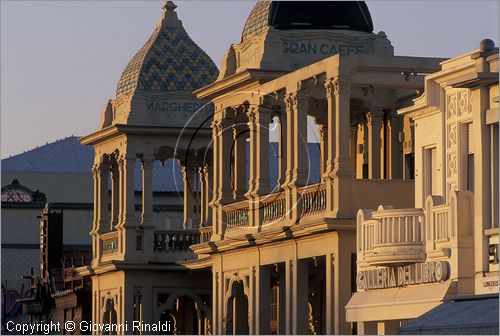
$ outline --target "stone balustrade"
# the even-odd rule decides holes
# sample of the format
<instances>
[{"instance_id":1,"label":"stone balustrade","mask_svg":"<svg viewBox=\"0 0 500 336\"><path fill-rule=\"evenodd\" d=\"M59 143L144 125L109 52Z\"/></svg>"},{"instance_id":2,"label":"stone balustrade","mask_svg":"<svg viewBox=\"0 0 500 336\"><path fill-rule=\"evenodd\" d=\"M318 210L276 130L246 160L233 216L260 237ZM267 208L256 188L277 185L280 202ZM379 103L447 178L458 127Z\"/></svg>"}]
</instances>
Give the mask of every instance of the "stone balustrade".
<instances>
[{"instance_id":1,"label":"stone balustrade","mask_svg":"<svg viewBox=\"0 0 500 336\"><path fill-rule=\"evenodd\" d=\"M319 214L324 212L326 208L326 186L324 183L320 183L300 188L299 190L301 206L301 217L304 217L312 215Z\"/></svg>"},{"instance_id":2,"label":"stone balustrade","mask_svg":"<svg viewBox=\"0 0 500 336\"><path fill-rule=\"evenodd\" d=\"M210 242L213 232L213 228L212 226L208 226L206 227L202 227L199 229L200 235L200 243L206 243Z\"/></svg>"},{"instance_id":3,"label":"stone balustrade","mask_svg":"<svg viewBox=\"0 0 500 336\"><path fill-rule=\"evenodd\" d=\"M377 211L373 212L361 210L358 214L358 224L357 228L359 233L358 238L358 260L361 260L371 265L378 266L421 262L425 261L425 242L426 244L424 213L422 209L386 209L381 205Z\"/></svg>"},{"instance_id":4,"label":"stone balustrade","mask_svg":"<svg viewBox=\"0 0 500 336\"><path fill-rule=\"evenodd\" d=\"M118 251L118 233L117 231L113 231L111 232L105 233L101 235L102 249L102 254L105 255L115 253Z\"/></svg>"},{"instance_id":5,"label":"stone balustrade","mask_svg":"<svg viewBox=\"0 0 500 336\"><path fill-rule=\"evenodd\" d=\"M274 193L267 196L263 201L263 217L262 224L268 224L283 219L285 216L286 209L285 198L285 193L281 192L282 193Z\"/></svg>"},{"instance_id":6,"label":"stone balustrade","mask_svg":"<svg viewBox=\"0 0 500 336\"><path fill-rule=\"evenodd\" d=\"M252 226L257 226L269 224L286 219L286 193L282 191L264 196L260 197L260 206L252 211L261 211L261 219L259 224L253 224L249 222L250 201L246 200L226 205L222 208L226 215L226 233L235 233L239 229L248 228ZM297 191L299 195L296 207L297 211L300 211L300 218L321 214L326 211L326 187L325 183L320 183L299 188ZM246 232L244 229L242 232Z\"/></svg>"},{"instance_id":7,"label":"stone balustrade","mask_svg":"<svg viewBox=\"0 0 500 336\"><path fill-rule=\"evenodd\" d=\"M154 244L153 249L155 253L176 252L184 252L189 250L189 246L195 244L199 243L200 239L200 232L197 230L167 230L163 231L154 231Z\"/></svg>"},{"instance_id":8,"label":"stone balustrade","mask_svg":"<svg viewBox=\"0 0 500 336\"><path fill-rule=\"evenodd\" d=\"M249 202L246 200L230 204L223 207L223 210L226 214L226 231L229 232L239 228L249 227L248 215L249 209Z\"/></svg>"}]
</instances>

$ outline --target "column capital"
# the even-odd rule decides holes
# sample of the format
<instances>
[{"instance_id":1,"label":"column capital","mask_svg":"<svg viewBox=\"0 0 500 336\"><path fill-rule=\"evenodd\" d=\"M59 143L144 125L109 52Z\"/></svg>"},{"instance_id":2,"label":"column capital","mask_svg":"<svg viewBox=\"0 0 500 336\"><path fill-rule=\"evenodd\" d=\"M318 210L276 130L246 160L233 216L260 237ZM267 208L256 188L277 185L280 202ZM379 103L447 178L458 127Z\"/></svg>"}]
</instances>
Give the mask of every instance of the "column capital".
<instances>
[{"instance_id":1,"label":"column capital","mask_svg":"<svg viewBox=\"0 0 500 336\"><path fill-rule=\"evenodd\" d=\"M327 78L324 85L326 90L327 98L329 98L336 95L342 95L347 93L347 90L350 86L350 80L340 77L330 77L328 78Z\"/></svg>"},{"instance_id":2,"label":"column capital","mask_svg":"<svg viewBox=\"0 0 500 336\"><path fill-rule=\"evenodd\" d=\"M373 122L377 121L381 121L383 118L383 114L373 112L369 112L365 114L367 121L367 122L371 124Z\"/></svg>"}]
</instances>

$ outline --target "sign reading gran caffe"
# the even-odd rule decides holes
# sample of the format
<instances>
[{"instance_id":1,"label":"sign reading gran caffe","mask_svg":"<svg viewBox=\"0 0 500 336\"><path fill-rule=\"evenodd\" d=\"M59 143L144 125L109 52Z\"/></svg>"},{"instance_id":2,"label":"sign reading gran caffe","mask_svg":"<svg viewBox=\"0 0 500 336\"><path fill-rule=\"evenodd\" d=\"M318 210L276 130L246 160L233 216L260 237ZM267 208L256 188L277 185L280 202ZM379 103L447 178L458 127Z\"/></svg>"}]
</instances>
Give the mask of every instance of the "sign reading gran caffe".
<instances>
[{"instance_id":1,"label":"sign reading gran caffe","mask_svg":"<svg viewBox=\"0 0 500 336\"><path fill-rule=\"evenodd\" d=\"M438 262L433 262L417 263L404 266L385 268L380 268L372 270L361 271L357 273L357 283L358 289L365 289L363 290L397 287L399 287L416 284L432 283L447 280L449 275L449 264L443 260Z\"/></svg>"}]
</instances>

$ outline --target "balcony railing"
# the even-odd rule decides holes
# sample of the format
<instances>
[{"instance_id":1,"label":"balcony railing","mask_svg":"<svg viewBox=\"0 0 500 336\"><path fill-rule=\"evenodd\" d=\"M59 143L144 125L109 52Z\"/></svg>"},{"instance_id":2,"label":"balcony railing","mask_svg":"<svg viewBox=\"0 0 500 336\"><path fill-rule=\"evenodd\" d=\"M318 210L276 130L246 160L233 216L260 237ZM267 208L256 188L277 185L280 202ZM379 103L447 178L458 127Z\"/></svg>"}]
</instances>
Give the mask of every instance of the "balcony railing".
<instances>
[{"instance_id":1,"label":"balcony railing","mask_svg":"<svg viewBox=\"0 0 500 336\"><path fill-rule=\"evenodd\" d=\"M167 252L181 252L188 251L190 245L199 243L200 239L200 232L197 230L169 230L165 231L154 231L154 244L153 248L154 252L162 253Z\"/></svg>"},{"instance_id":2,"label":"balcony railing","mask_svg":"<svg viewBox=\"0 0 500 336\"><path fill-rule=\"evenodd\" d=\"M424 214L421 209L408 209L384 210L383 207L379 207L378 211L372 213L366 218L361 218L358 214L358 229L361 233L358 237L358 250L365 261L372 265L386 265L401 264L425 261L425 231Z\"/></svg>"},{"instance_id":3,"label":"balcony railing","mask_svg":"<svg viewBox=\"0 0 500 336\"><path fill-rule=\"evenodd\" d=\"M248 219L249 205L249 200L245 200L235 203L224 206L223 210L226 214L226 231L229 232L234 230L238 228L248 227L249 223Z\"/></svg>"},{"instance_id":4,"label":"balcony railing","mask_svg":"<svg viewBox=\"0 0 500 336\"><path fill-rule=\"evenodd\" d=\"M202 227L199 229L200 235L200 243L206 243L210 242L213 232L213 227L211 226L207 226L209 227Z\"/></svg>"},{"instance_id":5,"label":"balcony railing","mask_svg":"<svg viewBox=\"0 0 500 336\"><path fill-rule=\"evenodd\" d=\"M113 231L111 232L105 233L101 235L102 247L102 254L104 255L114 253L118 251L118 233L117 231Z\"/></svg>"},{"instance_id":6,"label":"balcony railing","mask_svg":"<svg viewBox=\"0 0 500 336\"><path fill-rule=\"evenodd\" d=\"M268 195L263 201L263 219L262 223L267 224L283 219L285 216L286 209L285 196L285 192L277 193Z\"/></svg>"},{"instance_id":7,"label":"balcony railing","mask_svg":"<svg viewBox=\"0 0 500 336\"><path fill-rule=\"evenodd\" d=\"M312 215L319 214L325 211L326 207L326 186L323 182L322 184L316 184L307 186L299 189L299 192L301 196L301 217L304 217Z\"/></svg>"}]
</instances>

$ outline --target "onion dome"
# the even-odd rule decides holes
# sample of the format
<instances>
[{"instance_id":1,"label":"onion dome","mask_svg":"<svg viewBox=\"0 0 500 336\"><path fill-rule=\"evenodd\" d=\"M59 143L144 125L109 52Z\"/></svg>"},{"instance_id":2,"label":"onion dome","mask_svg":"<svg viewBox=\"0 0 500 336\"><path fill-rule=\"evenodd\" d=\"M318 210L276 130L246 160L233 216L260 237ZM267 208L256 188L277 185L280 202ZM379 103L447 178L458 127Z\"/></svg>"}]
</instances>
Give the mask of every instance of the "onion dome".
<instances>
[{"instance_id":1,"label":"onion dome","mask_svg":"<svg viewBox=\"0 0 500 336\"><path fill-rule=\"evenodd\" d=\"M218 74L218 69L210 57L189 37L175 11L176 5L170 0L163 6L164 12L149 40L145 44L136 54L127 65L117 85L116 96L129 95L137 92L144 93L160 93L185 91L190 92L214 82Z\"/></svg>"},{"instance_id":2,"label":"onion dome","mask_svg":"<svg viewBox=\"0 0 500 336\"><path fill-rule=\"evenodd\" d=\"M263 32L268 27L272 27L280 30L335 29L352 30L366 32L370 33L373 32L373 25L367 5L364 1L258 1L252 10L244 26L241 39L242 43L249 36Z\"/></svg>"}]
</instances>

